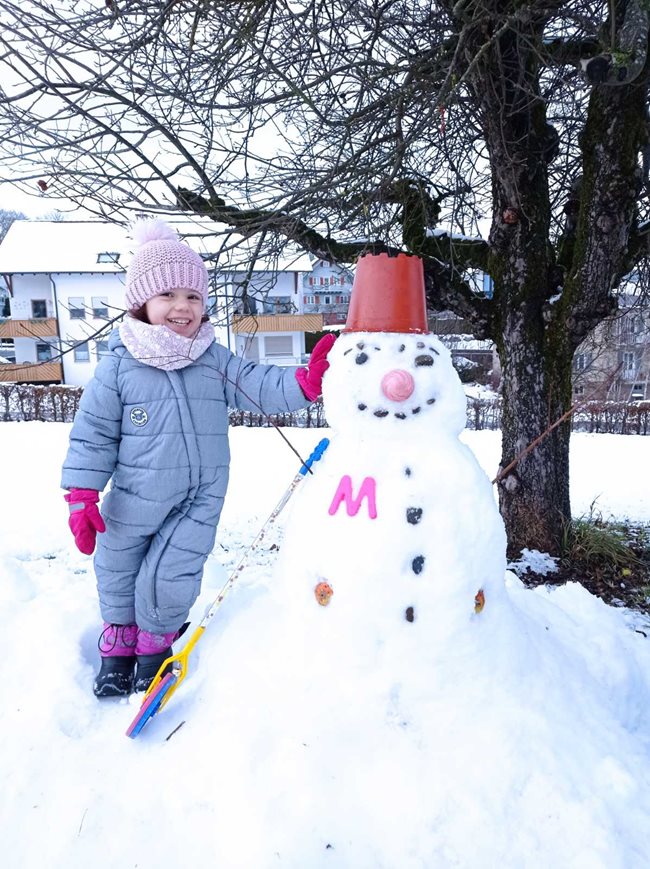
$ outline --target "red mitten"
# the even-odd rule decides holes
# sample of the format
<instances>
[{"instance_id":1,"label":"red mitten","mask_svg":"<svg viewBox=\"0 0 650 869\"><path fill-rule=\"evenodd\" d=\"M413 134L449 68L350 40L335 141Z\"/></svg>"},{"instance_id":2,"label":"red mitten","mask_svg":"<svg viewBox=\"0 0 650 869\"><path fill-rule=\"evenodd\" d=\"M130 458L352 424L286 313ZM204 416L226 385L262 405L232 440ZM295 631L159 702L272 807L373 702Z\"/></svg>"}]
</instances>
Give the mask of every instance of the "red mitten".
<instances>
[{"instance_id":1,"label":"red mitten","mask_svg":"<svg viewBox=\"0 0 650 869\"><path fill-rule=\"evenodd\" d=\"M305 395L310 401L314 401L321 395L323 375L329 367L329 363L326 358L337 337L333 333L329 333L319 340L312 351L307 368L296 369L295 377Z\"/></svg>"},{"instance_id":2,"label":"red mitten","mask_svg":"<svg viewBox=\"0 0 650 869\"><path fill-rule=\"evenodd\" d=\"M99 494L96 490L78 489L73 489L63 497L68 504L70 513L69 520L69 526L73 534L77 548L84 554L89 555L94 551L97 531L101 533L105 531L105 525L98 508Z\"/></svg>"}]
</instances>

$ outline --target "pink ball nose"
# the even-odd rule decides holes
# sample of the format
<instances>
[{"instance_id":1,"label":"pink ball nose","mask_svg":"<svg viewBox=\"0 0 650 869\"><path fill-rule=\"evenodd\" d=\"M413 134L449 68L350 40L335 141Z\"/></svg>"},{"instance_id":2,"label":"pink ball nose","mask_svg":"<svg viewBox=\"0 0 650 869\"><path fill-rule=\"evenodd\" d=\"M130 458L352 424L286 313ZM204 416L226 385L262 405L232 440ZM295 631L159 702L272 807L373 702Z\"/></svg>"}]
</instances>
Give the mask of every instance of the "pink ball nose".
<instances>
[{"instance_id":1,"label":"pink ball nose","mask_svg":"<svg viewBox=\"0 0 650 869\"><path fill-rule=\"evenodd\" d=\"M404 370L397 369L389 372L382 378L381 387L383 394L389 399L393 401L403 401L409 398L412 394L414 390L414 380L410 373Z\"/></svg>"}]
</instances>

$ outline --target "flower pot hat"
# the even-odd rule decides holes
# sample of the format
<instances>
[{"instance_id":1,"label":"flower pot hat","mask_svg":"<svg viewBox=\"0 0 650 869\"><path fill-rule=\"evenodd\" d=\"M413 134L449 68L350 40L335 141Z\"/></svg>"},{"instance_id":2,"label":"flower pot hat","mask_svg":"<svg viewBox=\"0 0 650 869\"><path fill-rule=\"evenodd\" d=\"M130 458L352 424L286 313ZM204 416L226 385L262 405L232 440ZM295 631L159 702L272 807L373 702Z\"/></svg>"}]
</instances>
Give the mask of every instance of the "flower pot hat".
<instances>
[{"instance_id":1,"label":"flower pot hat","mask_svg":"<svg viewBox=\"0 0 650 869\"><path fill-rule=\"evenodd\" d=\"M343 332L373 332L428 333L423 267L422 261L419 257L402 253L392 257L386 253L362 255L357 263L346 325Z\"/></svg>"}]
</instances>

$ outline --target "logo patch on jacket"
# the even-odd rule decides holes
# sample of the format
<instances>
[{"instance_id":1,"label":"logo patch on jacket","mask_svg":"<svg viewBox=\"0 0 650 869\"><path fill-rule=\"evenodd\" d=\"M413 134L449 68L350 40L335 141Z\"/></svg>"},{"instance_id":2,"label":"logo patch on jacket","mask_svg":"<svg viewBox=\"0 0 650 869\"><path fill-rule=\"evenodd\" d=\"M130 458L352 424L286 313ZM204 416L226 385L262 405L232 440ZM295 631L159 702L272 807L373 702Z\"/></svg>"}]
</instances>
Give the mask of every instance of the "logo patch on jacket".
<instances>
[{"instance_id":1,"label":"logo patch on jacket","mask_svg":"<svg viewBox=\"0 0 650 869\"><path fill-rule=\"evenodd\" d=\"M133 425L139 427L146 425L148 421L148 417L147 413L142 407L136 407L131 410L130 414L130 418Z\"/></svg>"}]
</instances>

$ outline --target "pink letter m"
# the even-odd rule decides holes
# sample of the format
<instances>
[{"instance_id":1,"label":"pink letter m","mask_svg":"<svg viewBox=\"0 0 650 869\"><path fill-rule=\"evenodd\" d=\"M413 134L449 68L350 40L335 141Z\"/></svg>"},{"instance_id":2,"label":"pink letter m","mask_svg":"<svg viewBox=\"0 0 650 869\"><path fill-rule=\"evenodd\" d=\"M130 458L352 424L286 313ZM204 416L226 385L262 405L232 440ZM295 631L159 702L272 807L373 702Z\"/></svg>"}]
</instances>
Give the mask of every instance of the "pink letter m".
<instances>
[{"instance_id":1,"label":"pink letter m","mask_svg":"<svg viewBox=\"0 0 650 869\"><path fill-rule=\"evenodd\" d=\"M345 501L348 516L355 516L360 509L362 500L366 497L368 504L368 514L371 519L377 518L376 497L376 483L373 477L366 477L363 481L357 497L355 498L352 491L352 481L350 475L343 475L328 511L330 515L334 515L337 511L342 501Z\"/></svg>"}]
</instances>

